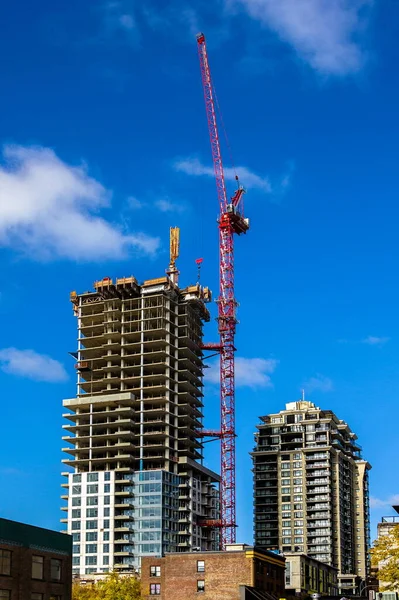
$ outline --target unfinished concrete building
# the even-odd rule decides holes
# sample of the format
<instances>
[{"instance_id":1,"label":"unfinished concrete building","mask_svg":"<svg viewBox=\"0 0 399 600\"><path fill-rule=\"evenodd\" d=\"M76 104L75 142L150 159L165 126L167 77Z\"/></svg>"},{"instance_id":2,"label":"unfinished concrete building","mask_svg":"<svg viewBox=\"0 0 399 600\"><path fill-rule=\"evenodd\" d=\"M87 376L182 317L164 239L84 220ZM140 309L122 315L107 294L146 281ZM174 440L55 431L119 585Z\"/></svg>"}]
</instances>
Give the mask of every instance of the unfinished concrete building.
<instances>
[{"instance_id":1,"label":"unfinished concrete building","mask_svg":"<svg viewBox=\"0 0 399 600\"><path fill-rule=\"evenodd\" d=\"M203 323L210 319L206 304L211 298L210 291L199 284L179 290L173 270L165 277L138 283L134 277L114 280L107 278L95 283L95 291L70 295L78 325L78 348L76 353L77 393L75 398L64 400L63 405L67 409L64 441L70 445L62 450L70 456L62 462L72 469L66 473L65 494L67 517L63 520L73 538L73 573L79 575L106 572L114 568L125 571L139 568L141 556L161 556L166 552L218 549L218 532L200 526L201 520L219 518L219 476L203 466L203 447L198 432L203 428L202 357Z\"/></svg>"},{"instance_id":2,"label":"unfinished concrete building","mask_svg":"<svg viewBox=\"0 0 399 600\"><path fill-rule=\"evenodd\" d=\"M365 580L369 573L369 563L368 552L370 544L369 499L368 474L371 465L361 457L361 450L356 436L345 421L341 420L330 410L322 410L311 402L304 400L287 404L285 410L262 417L255 436L256 445L252 454L254 470L254 517L255 545L269 549L277 549L285 553L301 553L338 569L338 579L341 590L355 590L360 580Z\"/></svg>"}]
</instances>

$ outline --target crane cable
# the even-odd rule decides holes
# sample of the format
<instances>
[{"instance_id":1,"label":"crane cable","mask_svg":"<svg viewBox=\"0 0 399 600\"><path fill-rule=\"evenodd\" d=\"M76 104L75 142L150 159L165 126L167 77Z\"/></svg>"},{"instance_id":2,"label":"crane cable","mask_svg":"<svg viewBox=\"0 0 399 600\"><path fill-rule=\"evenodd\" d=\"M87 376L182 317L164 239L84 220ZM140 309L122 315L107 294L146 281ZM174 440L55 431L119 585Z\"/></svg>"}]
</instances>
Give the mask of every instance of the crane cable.
<instances>
[{"instance_id":1,"label":"crane cable","mask_svg":"<svg viewBox=\"0 0 399 600\"><path fill-rule=\"evenodd\" d=\"M234 174L238 187L239 185L239 177L238 177L234 160L231 146L224 123L222 112L220 107L215 87L213 82L211 79L211 84L212 88L218 115L221 124L225 139L226 144L228 151L230 161Z\"/></svg>"}]
</instances>

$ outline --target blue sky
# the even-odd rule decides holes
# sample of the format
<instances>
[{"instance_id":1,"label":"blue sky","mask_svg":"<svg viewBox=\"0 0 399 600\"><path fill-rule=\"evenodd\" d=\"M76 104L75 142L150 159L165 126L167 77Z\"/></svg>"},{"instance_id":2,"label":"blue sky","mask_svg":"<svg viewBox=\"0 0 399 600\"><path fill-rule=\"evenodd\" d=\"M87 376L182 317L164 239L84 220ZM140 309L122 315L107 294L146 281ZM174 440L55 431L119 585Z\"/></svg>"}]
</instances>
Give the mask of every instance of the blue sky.
<instances>
[{"instance_id":1,"label":"blue sky","mask_svg":"<svg viewBox=\"0 0 399 600\"><path fill-rule=\"evenodd\" d=\"M280 410L305 388L307 398L350 422L371 465L372 521L389 512L391 499L398 494L397 432L399 381L398 199L397 154L399 136L397 67L399 48L396 42L399 6L392 0L218 0L213 2L169 0L52 3L17 0L0 8L0 250L3 276L0 288L0 377L3 425L0 440L0 515L59 529L62 399L75 395L73 360L66 354L76 348L76 325L69 302L70 290L86 291L98 277L134 274L139 280L162 275L167 265L169 225L182 227L180 267L182 284L196 279L195 259L203 256L202 280L218 293L217 205L195 40L197 30L206 32L213 76L238 171L248 192L244 202L252 230L236 243L237 297L240 303L237 343L238 539L252 540L252 487L249 457L258 416ZM206 389L207 426L218 426L218 394L210 372ZM218 446L208 445L207 465L218 468ZM206 327L206 340L217 340L214 322ZM225 150L225 167L232 168Z\"/></svg>"}]
</instances>

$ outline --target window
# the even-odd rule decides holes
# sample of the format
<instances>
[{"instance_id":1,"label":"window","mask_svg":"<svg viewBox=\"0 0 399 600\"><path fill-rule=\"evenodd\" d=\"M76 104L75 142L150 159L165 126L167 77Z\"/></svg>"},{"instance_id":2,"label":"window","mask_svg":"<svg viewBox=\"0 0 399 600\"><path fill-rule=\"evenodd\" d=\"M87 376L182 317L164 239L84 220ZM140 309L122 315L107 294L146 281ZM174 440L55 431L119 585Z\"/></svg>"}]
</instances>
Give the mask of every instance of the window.
<instances>
[{"instance_id":1,"label":"window","mask_svg":"<svg viewBox=\"0 0 399 600\"><path fill-rule=\"evenodd\" d=\"M81 494L81 486L79 485L73 485L72 488L72 493L73 495L77 495Z\"/></svg>"},{"instance_id":2,"label":"window","mask_svg":"<svg viewBox=\"0 0 399 600\"><path fill-rule=\"evenodd\" d=\"M10 594L10 590L1 590L0 588L0 600L10 600L11 595Z\"/></svg>"},{"instance_id":3,"label":"window","mask_svg":"<svg viewBox=\"0 0 399 600\"><path fill-rule=\"evenodd\" d=\"M110 472L105 472L104 475L104 480L106 481L110 481Z\"/></svg>"},{"instance_id":4,"label":"window","mask_svg":"<svg viewBox=\"0 0 399 600\"><path fill-rule=\"evenodd\" d=\"M43 600L43 594L41 593L32 592L31 595L31 600Z\"/></svg>"},{"instance_id":5,"label":"window","mask_svg":"<svg viewBox=\"0 0 399 600\"><path fill-rule=\"evenodd\" d=\"M203 580L198 580L197 583L197 592L205 592L205 581Z\"/></svg>"},{"instance_id":6,"label":"window","mask_svg":"<svg viewBox=\"0 0 399 600\"><path fill-rule=\"evenodd\" d=\"M81 536L80 538L80 533L74 533L73 532L72 537L73 542L80 542Z\"/></svg>"},{"instance_id":7,"label":"window","mask_svg":"<svg viewBox=\"0 0 399 600\"><path fill-rule=\"evenodd\" d=\"M104 496L104 505L109 505L110 503L110 496Z\"/></svg>"},{"instance_id":8,"label":"window","mask_svg":"<svg viewBox=\"0 0 399 600\"><path fill-rule=\"evenodd\" d=\"M81 481L81 474L73 474L72 479L73 483L80 483Z\"/></svg>"},{"instance_id":9,"label":"window","mask_svg":"<svg viewBox=\"0 0 399 600\"><path fill-rule=\"evenodd\" d=\"M98 509L96 508L87 508L86 511L86 517L90 518L97 517L98 515Z\"/></svg>"},{"instance_id":10,"label":"window","mask_svg":"<svg viewBox=\"0 0 399 600\"><path fill-rule=\"evenodd\" d=\"M98 537L98 536L97 532L87 532L86 535L86 541L97 541Z\"/></svg>"},{"instance_id":11,"label":"window","mask_svg":"<svg viewBox=\"0 0 399 600\"><path fill-rule=\"evenodd\" d=\"M86 521L86 529L96 529L98 528L98 524L97 520Z\"/></svg>"},{"instance_id":12,"label":"window","mask_svg":"<svg viewBox=\"0 0 399 600\"><path fill-rule=\"evenodd\" d=\"M103 556L103 563L104 567L105 565L109 565L109 556Z\"/></svg>"},{"instance_id":13,"label":"window","mask_svg":"<svg viewBox=\"0 0 399 600\"><path fill-rule=\"evenodd\" d=\"M38 579L42 580L43 578L43 573L44 557L42 556L33 555L32 558L32 578L34 579Z\"/></svg>"},{"instance_id":14,"label":"window","mask_svg":"<svg viewBox=\"0 0 399 600\"><path fill-rule=\"evenodd\" d=\"M110 526L110 521L109 519L105 519L103 523L103 527L106 529L108 529Z\"/></svg>"},{"instance_id":15,"label":"window","mask_svg":"<svg viewBox=\"0 0 399 600\"><path fill-rule=\"evenodd\" d=\"M9 550L1 550L0 548L0 575L11 575L11 551Z\"/></svg>"},{"instance_id":16,"label":"window","mask_svg":"<svg viewBox=\"0 0 399 600\"><path fill-rule=\"evenodd\" d=\"M97 544L87 544L86 547L86 553L90 554L94 554L97 553Z\"/></svg>"},{"instance_id":17,"label":"window","mask_svg":"<svg viewBox=\"0 0 399 600\"><path fill-rule=\"evenodd\" d=\"M161 567L159 566L150 566L150 577L160 577L161 575Z\"/></svg>"},{"instance_id":18,"label":"window","mask_svg":"<svg viewBox=\"0 0 399 600\"><path fill-rule=\"evenodd\" d=\"M75 565L80 565L80 557L78 556L74 556L72 559L72 564Z\"/></svg>"},{"instance_id":19,"label":"window","mask_svg":"<svg viewBox=\"0 0 399 600\"><path fill-rule=\"evenodd\" d=\"M104 517L109 517L110 515L110 509L109 507L105 507L104 510Z\"/></svg>"},{"instance_id":20,"label":"window","mask_svg":"<svg viewBox=\"0 0 399 600\"><path fill-rule=\"evenodd\" d=\"M72 550L73 554L80 554L80 545L78 544L74 545L73 544Z\"/></svg>"},{"instance_id":21,"label":"window","mask_svg":"<svg viewBox=\"0 0 399 600\"><path fill-rule=\"evenodd\" d=\"M97 494L98 492L98 485L87 485L87 494Z\"/></svg>"},{"instance_id":22,"label":"window","mask_svg":"<svg viewBox=\"0 0 399 600\"><path fill-rule=\"evenodd\" d=\"M90 506L94 506L98 505L98 497L96 496L91 496L87 497L87 505Z\"/></svg>"},{"instance_id":23,"label":"window","mask_svg":"<svg viewBox=\"0 0 399 600\"><path fill-rule=\"evenodd\" d=\"M79 497L73 497L72 500L72 506L81 506L81 498Z\"/></svg>"},{"instance_id":24,"label":"window","mask_svg":"<svg viewBox=\"0 0 399 600\"><path fill-rule=\"evenodd\" d=\"M81 527L81 522L79 521L72 521L72 530L79 530Z\"/></svg>"},{"instance_id":25,"label":"window","mask_svg":"<svg viewBox=\"0 0 399 600\"><path fill-rule=\"evenodd\" d=\"M50 576L51 580L56 581L60 581L61 579L61 569L62 561L58 559L51 559L50 562Z\"/></svg>"},{"instance_id":26,"label":"window","mask_svg":"<svg viewBox=\"0 0 399 600\"><path fill-rule=\"evenodd\" d=\"M201 560L198 560L197 563L197 572L205 572L205 561Z\"/></svg>"},{"instance_id":27,"label":"window","mask_svg":"<svg viewBox=\"0 0 399 600\"><path fill-rule=\"evenodd\" d=\"M88 473L87 478L87 482L97 482L99 477L98 478L98 473Z\"/></svg>"},{"instance_id":28,"label":"window","mask_svg":"<svg viewBox=\"0 0 399 600\"><path fill-rule=\"evenodd\" d=\"M108 553L109 551L109 544L104 544L103 547L103 553Z\"/></svg>"},{"instance_id":29,"label":"window","mask_svg":"<svg viewBox=\"0 0 399 600\"><path fill-rule=\"evenodd\" d=\"M150 584L150 595L160 595L161 591L161 587L160 584Z\"/></svg>"},{"instance_id":30,"label":"window","mask_svg":"<svg viewBox=\"0 0 399 600\"><path fill-rule=\"evenodd\" d=\"M110 532L108 531L103 533L103 541L109 541L110 537Z\"/></svg>"},{"instance_id":31,"label":"window","mask_svg":"<svg viewBox=\"0 0 399 600\"><path fill-rule=\"evenodd\" d=\"M81 516L81 510L79 509L73 509L72 512L72 518L79 518L80 520Z\"/></svg>"},{"instance_id":32,"label":"window","mask_svg":"<svg viewBox=\"0 0 399 600\"><path fill-rule=\"evenodd\" d=\"M104 487L104 493L110 493L110 484L105 484Z\"/></svg>"},{"instance_id":33,"label":"window","mask_svg":"<svg viewBox=\"0 0 399 600\"><path fill-rule=\"evenodd\" d=\"M86 560L85 561L86 565L97 565L97 556L95 555L93 556L86 556Z\"/></svg>"}]
</instances>

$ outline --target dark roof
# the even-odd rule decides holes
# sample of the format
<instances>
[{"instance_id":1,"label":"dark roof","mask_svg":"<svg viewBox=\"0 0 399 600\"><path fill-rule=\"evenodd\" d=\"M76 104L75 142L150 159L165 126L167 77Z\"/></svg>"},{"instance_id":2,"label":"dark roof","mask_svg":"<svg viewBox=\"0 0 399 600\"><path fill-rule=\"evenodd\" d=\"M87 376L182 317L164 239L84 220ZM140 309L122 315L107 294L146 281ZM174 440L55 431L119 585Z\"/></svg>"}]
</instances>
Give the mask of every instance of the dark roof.
<instances>
[{"instance_id":1,"label":"dark roof","mask_svg":"<svg viewBox=\"0 0 399 600\"><path fill-rule=\"evenodd\" d=\"M392 508L399 514L399 505L394 505Z\"/></svg>"},{"instance_id":2,"label":"dark roof","mask_svg":"<svg viewBox=\"0 0 399 600\"><path fill-rule=\"evenodd\" d=\"M7 544L16 545L43 551L72 555L72 537L66 534L18 522L0 518L0 543Z\"/></svg>"}]
</instances>

